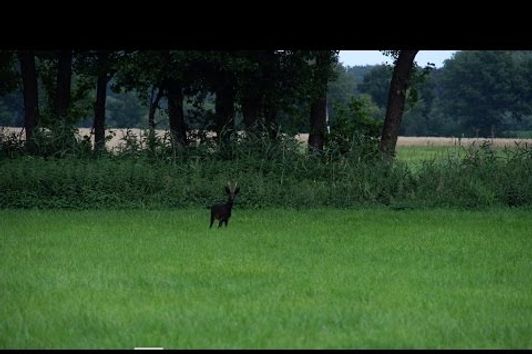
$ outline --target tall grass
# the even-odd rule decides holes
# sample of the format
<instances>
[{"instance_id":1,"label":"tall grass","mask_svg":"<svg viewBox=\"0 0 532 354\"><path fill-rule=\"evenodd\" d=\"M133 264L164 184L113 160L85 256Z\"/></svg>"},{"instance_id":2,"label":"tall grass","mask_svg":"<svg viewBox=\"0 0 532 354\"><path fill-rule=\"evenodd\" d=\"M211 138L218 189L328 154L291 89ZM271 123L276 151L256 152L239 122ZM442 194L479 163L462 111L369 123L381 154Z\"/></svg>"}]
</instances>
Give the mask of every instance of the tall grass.
<instances>
[{"instance_id":1,"label":"tall grass","mask_svg":"<svg viewBox=\"0 0 532 354\"><path fill-rule=\"evenodd\" d=\"M243 189L237 203L246 208L283 207L300 208L333 207L347 208L374 205L397 207L453 207L480 208L492 206L532 206L532 149L526 145L497 149L488 144L463 148L460 153L441 153L433 158L403 159L400 150L398 159L392 163L381 158L373 140L352 140L350 148L341 152L332 145L321 154L308 154L295 139L284 136L274 140L264 135L243 136L234 134L230 144L220 145L209 138L185 148L174 148L164 136L155 142L139 144L127 143L118 153L27 156L0 159L0 208L174 208L206 206L225 197L222 188L228 180L237 180Z\"/></svg>"}]
</instances>

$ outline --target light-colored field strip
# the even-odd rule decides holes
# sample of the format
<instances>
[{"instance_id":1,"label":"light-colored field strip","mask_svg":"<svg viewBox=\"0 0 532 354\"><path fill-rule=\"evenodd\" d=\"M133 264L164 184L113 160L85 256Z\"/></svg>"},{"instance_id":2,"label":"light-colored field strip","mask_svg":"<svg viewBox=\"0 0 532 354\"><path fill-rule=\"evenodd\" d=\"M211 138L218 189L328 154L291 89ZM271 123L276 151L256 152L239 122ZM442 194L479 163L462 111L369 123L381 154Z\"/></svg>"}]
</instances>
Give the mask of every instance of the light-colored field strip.
<instances>
[{"instance_id":1,"label":"light-colored field strip","mask_svg":"<svg viewBox=\"0 0 532 354\"><path fill-rule=\"evenodd\" d=\"M504 138L466 138L444 137L409 137L399 136L397 143L397 147L406 146L421 146L425 147L436 146L469 146L473 144L478 145L485 141L490 141L495 147L513 146L517 143L524 144L532 144L532 139ZM300 134L297 136L298 140L306 142L308 139L308 134Z\"/></svg>"},{"instance_id":2,"label":"light-colored field strip","mask_svg":"<svg viewBox=\"0 0 532 354\"><path fill-rule=\"evenodd\" d=\"M513 146L517 143L524 144L532 144L532 139L490 138L466 138L444 137L405 137L399 136L397 143L397 147L406 146L422 146L426 147L435 146L469 146L473 144L478 145L487 140L497 147ZM123 139L127 132L127 129L107 129L106 134L114 133L114 136L106 144L107 148L114 148L118 147L124 143ZM0 134L5 135L10 135L13 133L20 136L24 139L25 133L21 127L0 127ZM141 137L146 131L142 129L133 128L129 130L131 134L137 137ZM80 137L91 135L91 128L78 128ZM304 144L308 139L308 134L299 134L295 137ZM166 130L156 130L156 136L163 137L168 131ZM216 133L210 133L213 135Z\"/></svg>"}]
</instances>

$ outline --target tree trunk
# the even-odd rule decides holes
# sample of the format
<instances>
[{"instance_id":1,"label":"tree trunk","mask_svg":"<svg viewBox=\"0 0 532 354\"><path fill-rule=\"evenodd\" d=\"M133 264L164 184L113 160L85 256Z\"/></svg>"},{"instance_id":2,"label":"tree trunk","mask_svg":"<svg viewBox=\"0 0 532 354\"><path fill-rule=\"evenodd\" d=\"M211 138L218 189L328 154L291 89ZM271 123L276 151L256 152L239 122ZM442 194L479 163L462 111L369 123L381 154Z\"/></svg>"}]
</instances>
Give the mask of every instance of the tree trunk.
<instances>
[{"instance_id":1,"label":"tree trunk","mask_svg":"<svg viewBox=\"0 0 532 354\"><path fill-rule=\"evenodd\" d=\"M401 50L394 69L389 92L387 109L380 143L380 151L386 156L393 158L395 154L395 149L405 105L406 92L408 87L414 59L419 50Z\"/></svg>"},{"instance_id":2,"label":"tree trunk","mask_svg":"<svg viewBox=\"0 0 532 354\"><path fill-rule=\"evenodd\" d=\"M156 146L156 137L155 130L156 126L155 117L156 111L158 107L159 102L163 95L163 91L162 84L158 86L153 86L150 97L148 116L148 125L149 129L147 142L149 149L153 151ZM157 92L155 95L155 90Z\"/></svg>"},{"instance_id":3,"label":"tree trunk","mask_svg":"<svg viewBox=\"0 0 532 354\"><path fill-rule=\"evenodd\" d=\"M173 147L179 146L184 147L186 144L186 127L184 119L183 102L183 98L182 88L179 84L175 83L168 84L167 100L168 98L168 110L170 130Z\"/></svg>"},{"instance_id":4,"label":"tree trunk","mask_svg":"<svg viewBox=\"0 0 532 354\"><path fill-rule=\"evenodd\" d=\"M107 85L110 79L107 68L107 53L101 52L98 59L98 67L97 88L96 93L95 114L93 127L95 132L95 151L103 151L105 148L105 111L107 91Z\"/></svg>"},{"instance_id":5,"label":"tree trunk","mask_svg":"<svg viewBox=\"0 0 532 354\"><path fill-rule=\"evenodd\" d=\"M275 103L270 102L269 104L265 104L263 109L264 111L264 119L265 127L271 139L276 139L278 131L277 118L278 111L277 107Z\"/></svg>"},{"instance_id":6,"label":"tree trunk","mask_svg":"<svg viewBox=\"0 0 532 354\"><path fill-rule=\"evenodd\" d=\"M37 74L35 66L35 57L33 52L28 50L23 50L18 53L21 68L23 83L24 114L24 126L26 134L26 143L28 147L31 145L31 141L33 137L33 131L37 124L39 119L38 102L38 93Z\"/></svg>"},{"instance_id":7,"label":"tree trunk","mask_svg":"<svg viewBox=\"0 0 532 354\"><path fill-rule=\"evenodd\" d=\"M259 117L261 110L261 106L260 96L254 94L250 94L243 98L241 103L242 107L242 111L243 119L246 130L250 131L256 128Z\"/></svg>"},{"instance_id":8,"label":"tree trunk","mask_svg":"<svg viewBox=\"0 0 532 354\"><path fill-rule=\"evenodd\" d=\"M55 109L57 116L61 118L66 122L67 117L70 104L71 81L72 73L72 50L61 50L58 54L58 64L57 81L56 96Z\"/></svg>"},{"instance_id":9,"label":"tree trunk","mask_svg":"<svg viewBox=\"0 0 532 354\"><path fill-rule=\"evenodd\" d=\"M280 79L280 68L281 66L279 62L280 58L276 54L274 50L267 50L262 52L261 59L263 67L262 80L260 84L261 89L261 93L264 97L262 106L264 119L265 128L271 139L276 139L278 131L278 114L281 104L281 100L279 96L278 80Z\"/></svg>"},{"instance_id":10,"label":"tree trunk","mask_svg":"<svg viewBox=\"0 0 532 354\"><path fill-rule=\"evenodd\" d=\"M152 89L152 93L150 99L149 109L148 116L148 126L150 130L154 131L156 127L155 118L156 111L158 107L159 102L163 95L163 90L159 87L153 87ZM157 90L157 94L155 94L155 90Z\"/></svg>"},{"instance_id":11,"label":"tree trunk","mask_svg":"<svg viewBox=\"0 0 532 354\"><path fill-rule=\"evenodd\" d=\"M311 104L310 123L310 128L308 144L310 152L323 151L325 141L326 121L326 103L327 105L326 91L321 93L322 94L315 98Z\"/></svg>"},{"instance_id":12,"label":"tree trunk","mask_svg":"<svg viewBox=\"0 0 532 354\"><path fill-rule=\"evenodd\" d=\"M325 136L327 121L327 87L330 75L330 70L331 60L330 51L318 51L315 56L316 62L313 68L313 89L311 92L310 127L308 143L309 151L312 152L318 152L323 151L325 140Z\"/></svg>"},{"instance_id":13,"label":"tree trunk","mask_svg":"<svg viewBox=\"0 0 532 354\"><path fill-rule=\"evenodd\" d=\"M233 130L234 126L235 108L234 110L235 93L231 82L222 82L216 90L216 99L215 103L216 117L216 129L219 142L227 143L231 132Z\"/></svg>"}]
</instances>

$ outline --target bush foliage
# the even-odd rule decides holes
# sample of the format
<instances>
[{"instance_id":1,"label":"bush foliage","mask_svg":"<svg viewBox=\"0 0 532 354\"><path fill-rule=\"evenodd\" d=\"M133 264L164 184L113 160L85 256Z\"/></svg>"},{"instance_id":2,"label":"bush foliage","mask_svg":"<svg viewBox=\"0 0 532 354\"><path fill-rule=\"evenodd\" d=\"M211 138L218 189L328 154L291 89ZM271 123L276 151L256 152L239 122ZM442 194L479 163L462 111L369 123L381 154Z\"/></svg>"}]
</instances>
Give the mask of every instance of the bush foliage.
<instances>
[{"instance_id":1,"label":"bush foliage","mask_svg":"<svg viewBox=\"0 0 532 354\"><path fill-rule=\"evenodd\" d=\"M169 208L202 207L226 199L222 187L230 180L239 182L241 192L235 207L248 208L285 207L293 208L336 207L342 208L384 205L396 208L415 207L456 207L475 208L491 206L530 206L532 202L532 148L524 144L497 152L488 144L469 148L464 154L424 161L414 169L405 162L383 160L377 152L374 139L352 139L349 148L337 149L333 143L320 155L307 154L304 146L291 137L282 136L274 140L266 134L244 135L232 134L230 144L221 146L208 139L181 149L172 148L169 139L163 138L147 143L150 134L144 134L144 142L133 139L118 152L94 154L86 148L87 140L76 141L68 140L67 149L62 151L41 148L42 155L28 155L14 137L3 136L0 164L0 208L62 208L77 209L100 208ZM37 143L41 146L51 146L55 142L65 140L53 135L41 134Z\"/></svg>"}]
</instances>

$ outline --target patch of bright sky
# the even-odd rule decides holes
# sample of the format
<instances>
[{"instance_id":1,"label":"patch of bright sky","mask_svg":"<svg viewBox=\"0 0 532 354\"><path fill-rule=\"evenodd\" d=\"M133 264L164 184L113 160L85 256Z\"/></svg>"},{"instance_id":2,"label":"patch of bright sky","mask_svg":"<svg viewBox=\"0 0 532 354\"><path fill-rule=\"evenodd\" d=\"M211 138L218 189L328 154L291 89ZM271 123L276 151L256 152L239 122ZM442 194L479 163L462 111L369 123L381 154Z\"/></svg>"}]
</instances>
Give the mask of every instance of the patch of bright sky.
<instances>
[{"instance_id":1,"label":"patch of bright sky","mask_svg":"<svg viewBox=\"0 0 532 354\"><path fill-rule=\"evenodd\" d=\"M345 66L368 65L374 65L386 63L386 62L390 64L393 62L392 58L385 56L379 51L374 51L354 50L352 51L340 51L339 56L339 61ZM443 61L452 57L452 55L457 51L425 51L421 50L416 56L415 60L420 66L424 66L429 62L434 63L437 68L443 67Z\"/></svg>"}]
</instances>

